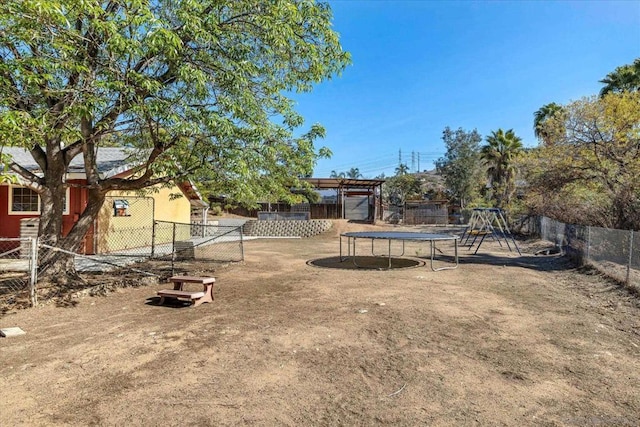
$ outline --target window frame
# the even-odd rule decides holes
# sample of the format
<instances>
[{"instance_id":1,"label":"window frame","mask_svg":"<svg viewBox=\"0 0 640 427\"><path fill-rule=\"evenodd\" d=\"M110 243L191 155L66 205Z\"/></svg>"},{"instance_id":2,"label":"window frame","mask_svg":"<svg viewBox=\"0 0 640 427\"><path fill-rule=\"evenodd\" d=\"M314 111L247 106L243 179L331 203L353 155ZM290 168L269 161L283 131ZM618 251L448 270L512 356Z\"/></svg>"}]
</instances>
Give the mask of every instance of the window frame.
<instances>
[{"instance_id":1,"label":"window frame","mask_svg":"<svg viewBox=\"0 0 640 427\"><path fill-rule=\"evenodd\" d=\"M129 211L130 205L128 199L124 198L114 199L112 204L113 210L113 218L131 217L130 209Z\"/></svg>"},{"instance_id":2,"label":"window frame","mask_svg":"<svg viewBox=\"0 0 640 427\"><path fill-rule=\"evenodd\" d=\"M31 216L35 215L40 216L41 214L42 202L40 196L36 193L38 197L38 211L14 211L13 207L14 189L27 189L31 191L36 192L34 190L26 186L13 184L8 186L8 214L17 216L20 215L26 215ZM65 191L65 201L63 211L63 215L69 215L70 209L70 189L68 186Z\"/></svg>"}]
</instances>

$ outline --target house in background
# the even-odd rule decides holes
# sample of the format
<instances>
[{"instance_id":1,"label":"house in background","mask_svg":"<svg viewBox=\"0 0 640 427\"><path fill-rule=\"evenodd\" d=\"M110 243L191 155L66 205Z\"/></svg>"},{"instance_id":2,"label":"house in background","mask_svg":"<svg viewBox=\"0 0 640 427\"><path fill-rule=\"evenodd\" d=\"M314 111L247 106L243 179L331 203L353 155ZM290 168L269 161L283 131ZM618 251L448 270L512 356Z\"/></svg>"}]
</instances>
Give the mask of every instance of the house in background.
<instances>
[{"instance_id":1,"label":"house in background","mask_svg":"<svg viewBox=\"0 0 640 427\"><path fill-rule=\"evenodd\" d=\"M154 186L144 193L116 191L108 193L106 201L92 228L85 238L84 245L78 251L85 254L105 253L152 243L155 222L161 221L190 224L192 209L202 210L202 217L207 218L208 204L204 201L193 183L187 181L172 184L171 186ZM5 183L0 185L0 236L13 238L29 236L33 236L37 233L40 210L40 198L36 192L22 185ZM67 234L77 220L87 204L86 176L82 157L78 156L70 164L66 178L68 184L63 219L63 235ZM135 165L130 162L126 152L119 148L100 148L97 153L98 170L102 178L115 177L125 177L131 174ZM27 150L5 146L2 151L11 156L14 162L38 175L39 167ZM160 240L166 240L174 236L159 236ZM183 197L175 197L176 193Z\"/></svg>"}]
</instances>

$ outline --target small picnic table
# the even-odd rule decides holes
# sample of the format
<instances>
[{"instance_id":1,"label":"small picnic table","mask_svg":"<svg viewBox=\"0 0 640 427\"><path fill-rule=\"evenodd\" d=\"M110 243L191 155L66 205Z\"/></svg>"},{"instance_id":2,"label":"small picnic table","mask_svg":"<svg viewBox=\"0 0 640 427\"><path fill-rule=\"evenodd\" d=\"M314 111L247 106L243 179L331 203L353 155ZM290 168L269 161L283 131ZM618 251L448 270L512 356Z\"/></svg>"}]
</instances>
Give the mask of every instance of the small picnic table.
<instances>
[{"instance_id":1,"label":"small picnic table","mask_svg":"<svg viewBox=\"0 0 640 427\"><path fill-rule=\"evenodd\" d=\"M174 285L172 290L161 290L157 293L160 297L160 306L164 303L165 298L172 298L180 300L185 300L191 302L192 306L195 307L206 302L213 302L213 286L215 282L215 277L183 276L174 276L169 278L169 281ZM193 291L185 290L185 284L199 284L203 286L203 291Z\"/></svg>"}]
</instances>

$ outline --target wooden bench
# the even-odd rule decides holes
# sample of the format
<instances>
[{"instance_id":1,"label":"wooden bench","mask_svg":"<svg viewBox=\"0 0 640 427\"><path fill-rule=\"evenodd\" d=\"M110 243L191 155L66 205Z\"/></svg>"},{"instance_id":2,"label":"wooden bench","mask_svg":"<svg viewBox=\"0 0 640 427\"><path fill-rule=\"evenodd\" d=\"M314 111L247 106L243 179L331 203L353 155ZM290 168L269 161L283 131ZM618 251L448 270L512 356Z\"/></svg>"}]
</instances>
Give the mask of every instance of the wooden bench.
<instances>
[{"instance_id":1,"label":"wooden bench","mask_svg":"<svg viewBox=\"0 0 640 427\"><path fill-rule=\"evenodd\" d=\"M173 276L168 280L174 285L174 289L170 290L161 290L156 293L160 296L160 306L164 303L165 298L171 298L189 301L192 305L194 307L206 302L213 302L213 286L215 282L215 278L211 277L183 276ZM203 286L203 291L189 291L184 289L185 284L199 284Z\"/></svg>"}]
</instances>

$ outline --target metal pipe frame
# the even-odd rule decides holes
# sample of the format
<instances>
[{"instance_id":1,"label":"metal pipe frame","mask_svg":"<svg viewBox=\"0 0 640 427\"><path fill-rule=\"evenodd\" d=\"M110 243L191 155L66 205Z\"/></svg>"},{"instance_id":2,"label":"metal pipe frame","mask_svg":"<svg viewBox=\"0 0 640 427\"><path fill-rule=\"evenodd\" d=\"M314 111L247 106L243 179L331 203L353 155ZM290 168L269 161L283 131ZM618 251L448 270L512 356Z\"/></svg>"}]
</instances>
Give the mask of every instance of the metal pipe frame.
<instances>
[{"instance_id":1,"label":"metal pipe frame","mask_svg":"<svg viewBox=\"0 0 640 427\"><path fill-rule=\"evenodd\" d=\"M458 237L452 235L450 239L436 238L438 239L404 239L392 238L370 237L358 237L340 234L340 262L343 262L350 258L357 268L365 268L357 264L356 257L356 241L358 238L371 239L371 250L372 256L382 257L386 256L388 260L388 265L387 270L391 269L392 263L391 240L398 240L402 241L402 254L397 256L404 257L405 249L405 242L408 240L419 242L429 241L430 245L430 266L432 271L436 271L456 269L459 265L458 246ZM454 265L435 268L434 261L437 248L436 243L437 240L454 240ZM388 241L388 249L387 254L376 255L374 251L374 241L378 239ZM347 237L347 254L343 257L343 249L342 238Z\"/></svg>"}]
</instances>

